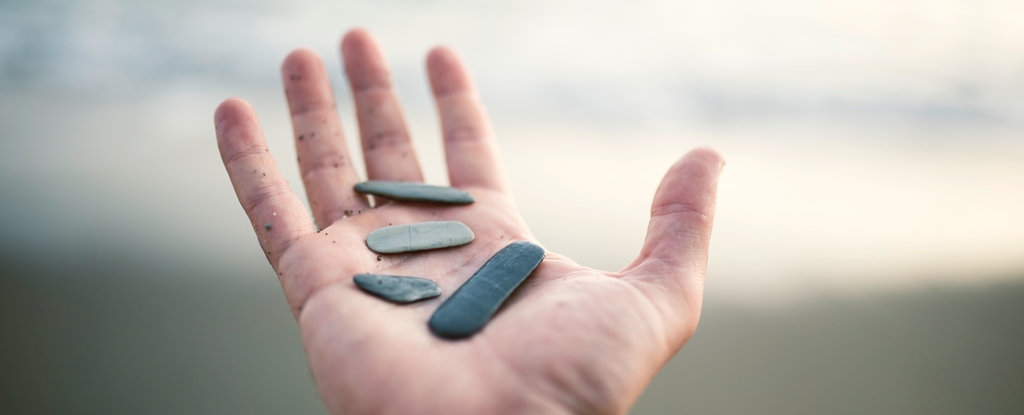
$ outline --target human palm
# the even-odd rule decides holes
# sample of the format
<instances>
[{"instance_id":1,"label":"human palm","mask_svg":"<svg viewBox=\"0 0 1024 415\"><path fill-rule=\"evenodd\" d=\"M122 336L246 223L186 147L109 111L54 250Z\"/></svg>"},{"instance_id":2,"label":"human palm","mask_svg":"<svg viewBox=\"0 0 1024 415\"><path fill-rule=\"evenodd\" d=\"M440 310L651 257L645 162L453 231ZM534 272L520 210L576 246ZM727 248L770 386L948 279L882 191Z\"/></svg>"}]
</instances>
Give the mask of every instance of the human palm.
<instances>
[{"instance_id":1,"label":"human palm","mask_svg":"<svg viewBox=\"0 0 1024 415\"><path fill-rule=\"evenodd\" d=\"M496 252L514 240L537 242L516 210L502 167L494 138L465 70L451 51L439 47L429 54L427 65L440 116L451 184L476 196L475 204L460 206L396 203L379 198L374 205L352 188L360 180L349 159L327 77L317 56L300 49L285 59L282 74L292 116L300 168L318 230L272 160L251 107L237 98L225 101L214 114L219 147L236 192L279 279L300 327L310 364L323 401L332 413L624 413L659 369L689 339L699 320L705 267L721 158L711 150L694 150L671 168L655 196L648 235L639 257L624 270L612 273L588 269L552 251L481 332L465 340L445 340L432 335L426 324L433 311ZM368 179L423 181L384 62L372 37L357 29L343 39L342 51L356 106ZM469 245L416 253L379 255L366 248L365 237L380 226L451 219L465 223L477 236ZM399 306L362 293L351 281L360 272L424 277L438 282L444 294L439 298Z\"/></svg>"}]
</instances>

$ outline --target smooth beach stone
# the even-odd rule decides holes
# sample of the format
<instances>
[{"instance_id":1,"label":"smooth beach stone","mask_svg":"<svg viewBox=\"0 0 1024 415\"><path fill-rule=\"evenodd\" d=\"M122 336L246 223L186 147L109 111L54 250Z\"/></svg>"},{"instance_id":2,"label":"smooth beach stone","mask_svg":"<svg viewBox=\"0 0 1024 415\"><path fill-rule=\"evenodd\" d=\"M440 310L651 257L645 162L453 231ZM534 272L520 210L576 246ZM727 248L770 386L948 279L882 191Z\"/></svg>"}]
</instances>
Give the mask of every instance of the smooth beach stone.
<instances>
[{"instance_id":1,"label":"smooth beach stone","mask_svg":"<svg viewBox=\"0 0 1024 415\"><path fill-rule=\"evenodd\" d=\"M473 232L463 223L456 221L440 221L438 222L427 222L390 226L378 229L367 236L366 241L368 247L376 253L397 253L444 248L464 245L470 243L474 238Z\"/></svg>"},{"instance_id":2,"label":"smooth beach stone","mask_svg":"<svg viewBox=\"0 0 1024 415\"><path fill-rule=\"evenodd\" d=\"M354 283L360 288L367 292L387 300L399 303L407 303L429 298L437 297L442 293L439 286L431 280L415 277L369 274L358 274L353 277Z\"/></svg>"},{"instance_id":3,"label":"smooth beach stone","mask_svg":"<svg viewBox=\"0 0 1024 415\"><path fill-rule=\"evenodd\" d=\"M368 181L355 184L355 190L361 193L384 197L394 200L410 202L424 202L444 204L470 204L475 201L474 196L464 191L450 187L437 186L420 183L385 181Z\"/></svg>"},{"instance_id":4,"label":"smooth beach stone","mask_svg":"<svg viewBox=\"0 0 1024 415\"><path fill-rule=\"evenodd\" d=\"M526 241L518 241L507 246L496 253L464 284L436 310L429 321L429 329L439 337L455 339L468 337L480 331L509 296L532 272L541 263L545 255L543 248Z\"/></svg>"}]
</instances>

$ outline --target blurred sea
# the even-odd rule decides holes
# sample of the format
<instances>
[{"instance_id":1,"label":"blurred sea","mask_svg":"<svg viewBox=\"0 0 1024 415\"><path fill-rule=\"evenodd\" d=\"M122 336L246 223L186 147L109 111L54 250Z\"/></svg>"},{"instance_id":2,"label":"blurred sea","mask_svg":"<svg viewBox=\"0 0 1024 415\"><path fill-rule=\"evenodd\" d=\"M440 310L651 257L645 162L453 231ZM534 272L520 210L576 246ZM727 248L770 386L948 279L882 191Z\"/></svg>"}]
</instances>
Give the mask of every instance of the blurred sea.
<instances>
[{"instance_id":1,"label":"blurred sea","mask_svg":"<svg viewBox=\"0 0 1024 415\"><path fill-rule=\"evenodd\" d=\"M357 25L373 30L386 49L428 181L446 182L438 129L421 61L432 44L449 44L466 57L495 125L521 211L546 247L594 268L621 269L640 250L653 191L670 164L692 147L710 144L726 156L707 282L706 311L696 337L655 380L634 413L1024 413L1024 325L1024 94L1024 3L1008 1L666 1L332 2L322 1L0 1L0 413L321 413L294 325L220 163L213 135L212 111L224 97L240 96L254 103L273 153L292 184L300 181L277 68L288 51L301 45L321 52L333 81L349 144L357 140L353 109L335 51L342 32Z\"/></svg>"}]
</instances>

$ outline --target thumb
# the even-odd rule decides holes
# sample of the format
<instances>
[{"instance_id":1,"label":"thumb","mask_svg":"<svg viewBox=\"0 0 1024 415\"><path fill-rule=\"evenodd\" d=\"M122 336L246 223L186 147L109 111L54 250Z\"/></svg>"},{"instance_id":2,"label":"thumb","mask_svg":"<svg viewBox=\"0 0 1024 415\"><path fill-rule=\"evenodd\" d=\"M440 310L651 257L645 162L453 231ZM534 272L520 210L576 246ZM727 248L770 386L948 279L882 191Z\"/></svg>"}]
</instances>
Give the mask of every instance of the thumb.
<instances>
[{"instance_id":1,"label":"thumb","mask_svg":"<svg viewBox=\"0 0 1024 415\"><path fill-rule=\"evenodd\" d=\"M715 207L718 179L725 161L715 150L700 148L690 152L672 166L660 184L653 202L647 236L639 256L622 272L623 278L632 282L647 295L669 321L682 318L695 324L699 315Z\"/></svg>"}]
</instances>

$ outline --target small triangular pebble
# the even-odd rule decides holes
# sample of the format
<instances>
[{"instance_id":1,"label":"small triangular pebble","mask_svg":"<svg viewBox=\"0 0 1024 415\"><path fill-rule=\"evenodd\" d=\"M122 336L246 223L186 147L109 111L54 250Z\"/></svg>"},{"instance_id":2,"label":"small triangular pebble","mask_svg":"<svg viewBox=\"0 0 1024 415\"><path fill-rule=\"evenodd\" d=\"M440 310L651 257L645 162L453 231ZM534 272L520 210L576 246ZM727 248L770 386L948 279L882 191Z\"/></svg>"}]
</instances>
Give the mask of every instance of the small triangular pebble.
<instances>
[{"instance_id":1,"label":"small triangular pebble","mask_svg":"<svg viewBox=\"0 0 1024 415\"><path fill-rule=\"evenodd\" d=\"M378 297L397 303L407 303L440 296L441 288L431 280L415 277L372 274L358 274L353 277L354 283L361 289Z\"/></svg>"}]
</instances>

